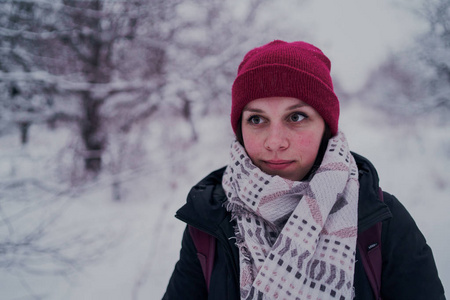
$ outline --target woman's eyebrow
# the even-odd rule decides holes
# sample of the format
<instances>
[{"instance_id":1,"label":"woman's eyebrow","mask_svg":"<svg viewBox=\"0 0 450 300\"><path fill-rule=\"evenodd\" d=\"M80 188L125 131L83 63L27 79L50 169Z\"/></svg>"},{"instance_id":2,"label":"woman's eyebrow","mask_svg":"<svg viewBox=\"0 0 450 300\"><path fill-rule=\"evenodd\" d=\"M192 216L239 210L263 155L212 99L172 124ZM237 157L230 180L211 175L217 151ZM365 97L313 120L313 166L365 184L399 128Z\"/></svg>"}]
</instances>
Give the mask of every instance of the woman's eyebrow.
<instances>
[{"instance_id":1,"label":"woman's eyebrow","mask_svg":"<svg viewBox=\"0 0 450 300\"><path fill-rule=\"evenodd\" d=\"M243 111L249 112L260 113L264 113L264 111L260 109L256 108L251 108L252 107L248 108L244 108Z\"/></svg>"},{"instance_id":2,"label":"woman's eyebrow","mask_svg":"<svg viewBox=\"0 0 450 300\"><path fill-rule=\"evenodd\" d=\"M308 104L304 103L298 103L300 104L295 104L286 108L286 110L294 110L302 107L309 106ZM248 112L260 113L264 113L264 110L258 108L247 107L242 110Z\"/></svg>"},{"instance_id":3,"label":"woman's eyebrow","mask_svg":"<svg viewBox=\"0 0 450 300\"><path fill-rule=\"evenodd\" d=\"M304 103L299 103L301 104L296 104L291 106L286 109L289 110L295 110L295 109L307 106L309 106L308 104Z\"/></svg>"}]
</instances>

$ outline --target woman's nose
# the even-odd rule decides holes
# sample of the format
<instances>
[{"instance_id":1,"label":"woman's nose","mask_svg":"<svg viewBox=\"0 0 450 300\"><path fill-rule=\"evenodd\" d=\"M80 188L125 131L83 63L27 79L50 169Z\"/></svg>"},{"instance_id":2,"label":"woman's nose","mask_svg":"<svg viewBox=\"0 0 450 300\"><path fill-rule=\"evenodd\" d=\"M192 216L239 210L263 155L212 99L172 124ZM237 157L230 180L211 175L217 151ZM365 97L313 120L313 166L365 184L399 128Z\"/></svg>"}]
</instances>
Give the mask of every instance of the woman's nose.
<instances>
[{"instance_id":1,"label":"woman's nose","mask_svg":"<svg viewBox=\"0 0 450 300\"><path fill-rule=\"evenodd\" d=\"M282 126L276 124L269 126L266 138L264 142L264 146L267 150L274 151L283 150L289 147L289 142L287 134Z\"/></svg>"}]
</instances>

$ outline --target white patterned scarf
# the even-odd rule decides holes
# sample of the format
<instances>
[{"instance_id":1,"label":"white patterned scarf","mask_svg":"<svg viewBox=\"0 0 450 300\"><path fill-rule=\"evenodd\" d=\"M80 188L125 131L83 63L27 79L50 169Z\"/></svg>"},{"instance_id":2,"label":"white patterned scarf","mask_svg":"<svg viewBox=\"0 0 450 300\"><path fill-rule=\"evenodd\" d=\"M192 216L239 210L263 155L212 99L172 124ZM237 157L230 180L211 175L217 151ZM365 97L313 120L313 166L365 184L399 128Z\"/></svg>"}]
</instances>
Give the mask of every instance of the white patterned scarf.
<instances>
[{"instance_id":1,"label":"white patterned scarf","mask_svg":"<svg viewBox=\"0 0 450 300\"><path fill-rule=\"evenodd\" d=\"M358 173L355 161L349 150L344 134L340 132L336 136L330 139L320 167L309 181L293 181L266 174L253 164L242 145L235 140L231 147L231 161L224 174L222 185L227 195L227 209L232 212L232 217L237 223L236 230L237 244L240 255L240 281L241 299L352 299L356 241L357 233Z\"/></svg>"}]
</instances>

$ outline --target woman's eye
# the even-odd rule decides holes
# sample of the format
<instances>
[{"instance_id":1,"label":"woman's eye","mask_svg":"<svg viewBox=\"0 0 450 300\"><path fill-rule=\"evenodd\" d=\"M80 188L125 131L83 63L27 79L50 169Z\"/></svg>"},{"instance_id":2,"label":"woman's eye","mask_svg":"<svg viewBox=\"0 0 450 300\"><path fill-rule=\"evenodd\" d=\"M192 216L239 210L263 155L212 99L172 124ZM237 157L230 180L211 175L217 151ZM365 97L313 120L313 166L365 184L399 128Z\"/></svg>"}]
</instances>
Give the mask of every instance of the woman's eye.
<instances>
[{"instance_id":1,"label":"woman's eye","mask_svg":"<svg viewBox=\"0 0 450 300\"><path fill-rule=\"evenodd\" d=\"M289 118L291 122L299 122L306 118L307 117L303 114L299 113L294 113L292 114L291 114Z\"/></svg>"},{"instance_id":2,"label":"woman's eye","mask_svg":"<svg viewBox=\"0 0 450 300\"><path fill-rule=\"evenodd\" d=\"M249 118L248 121L252 124L257 125L262 123L263 121L263 119L261 117L257 116L253 116Z\"/></svg>"}]
</instances>

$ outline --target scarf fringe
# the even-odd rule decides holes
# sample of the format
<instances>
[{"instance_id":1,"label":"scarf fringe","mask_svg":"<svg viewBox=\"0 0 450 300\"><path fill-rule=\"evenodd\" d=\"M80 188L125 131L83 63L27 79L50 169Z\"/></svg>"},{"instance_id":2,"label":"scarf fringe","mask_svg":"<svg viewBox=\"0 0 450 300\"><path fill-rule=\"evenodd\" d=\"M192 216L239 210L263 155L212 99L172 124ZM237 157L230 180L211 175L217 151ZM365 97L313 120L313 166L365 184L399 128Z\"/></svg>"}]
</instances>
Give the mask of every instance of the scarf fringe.
<instances>
[{"instance_id":1,"label":"scarf fringe","mask_svg":"<svg viewBox=\"0 0 450 300\"><path fill-rule=\"evenodd\" d=\"M243 236L241 235L237 224L238 217L237 216L246 211L241 206L235 203L233 203L228 200L224 203L227 211L232 212L230 222L236 222L236 225L233 226L236 237L236 241L235 245L239 247L240 248L241 246L239 245L243 244L244 240ZM237 212L241 211L241 213Z\"/></svg>"}]
</instances>

